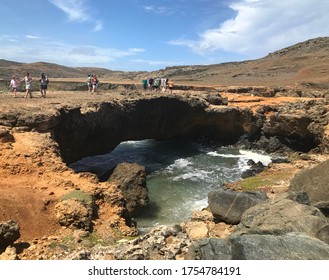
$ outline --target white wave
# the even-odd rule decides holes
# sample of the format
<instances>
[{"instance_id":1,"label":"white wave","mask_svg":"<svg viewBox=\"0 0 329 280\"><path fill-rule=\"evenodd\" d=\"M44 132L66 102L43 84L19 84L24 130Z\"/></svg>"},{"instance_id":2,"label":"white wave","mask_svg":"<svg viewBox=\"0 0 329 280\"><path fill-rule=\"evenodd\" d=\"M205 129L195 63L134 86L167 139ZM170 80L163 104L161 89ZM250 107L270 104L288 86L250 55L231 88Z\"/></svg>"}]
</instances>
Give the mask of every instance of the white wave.
<instances>
[{"instance_id":1,"label":"white wave","mask_svg":"<svg viewBox=\"0 0 329 280\"><path fill-rule=\"evenodd\" d=\"M166 168L170 170L176 169L180 169L185 168L194 163L192 163L192 162L187 159L186 159L180 158L182 159L175 160L175 162Z\"/></svg>"},{"instance_id":2,"label":"white wave","mask_svg":"<svg viewBox=\"0 0 329 280\"><path fill-rule=\"evenodd\" d=\"M256 152L243 150L239 150L239 154L224 154L216 152L208 152L207 155L216 157L231 158L239 158L246 161L250 160L250 159L257 163L260 162L264 165L267 166L272 162L271 157L268 155L261 154Z\"/></svg>"},{"instance_id":3,"label":"white wave","mask_svg":"<svg viewBox=\"0 0 329 280\"><path fill-rule=\"evenodd\" d=\"M190 209L192 212L195 211L200 211L208 206L208 199L206 196L204 199L200 200L193 201L191 205Z\"/></svg>"},{"instance_id":4,"label":"white wave","mask_svg":"<svg viewBox=\"0 0 329 280\"><path fill-rule=\"evenodd\" d=\"M193 181L204 180L208 178L210 174L213 174L213 171L209 171L199 170L191 170L190 172L182 174L173 178L174 181L183 180L189 180Z\"/></svg>"},{"instance_id":5,"label":"white wave","mask_svg":"<svg viewBox=\"0 0 329 280\"><path fill-rule=\"evenodd\" d=\"M268 155L266 155L250 151L243 150L239 150L239 152L242 156L248 160L252 160L256 163L261 162L263 165L268 166L272 161L271 157Z\"/></svg>"},{"instance_id":6,"label":"white wave","mask_svg":"<svg viewBox=\"0 0 329 280\"><path fill-rule=\"evenodd\" d=\"M217 152L208 152L207 155L215 157L231 158L239 158L242 156L238 154L239 155L231 154L221 154Z\"/></svg>"}]
</instances>

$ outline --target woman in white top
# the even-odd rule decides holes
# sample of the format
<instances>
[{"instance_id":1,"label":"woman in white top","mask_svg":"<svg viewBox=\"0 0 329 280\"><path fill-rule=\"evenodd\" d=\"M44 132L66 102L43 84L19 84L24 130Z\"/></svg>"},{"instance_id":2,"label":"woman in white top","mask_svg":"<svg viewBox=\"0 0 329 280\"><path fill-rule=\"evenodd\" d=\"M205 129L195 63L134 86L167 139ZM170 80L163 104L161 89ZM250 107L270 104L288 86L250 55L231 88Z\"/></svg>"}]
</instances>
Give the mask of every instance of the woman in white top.
<instances>
[{"instance_id":1,"label":"woman in white top","mask_svg":"<svg viewBox=\"0 0 329 280\"><path fill-rule=\"evenodd\" d=\"M32 97L32 79L29 74L28 72L27 72L25 77L19 81L19 83L23 81L25 81L26 94L25 97L26 99L29 94L31 99Z\"/></svg>"},{"instance_id":2,"label":"woman in white top","mask_svg":"<svg viewBox=\"0 0 329 280\"><path fill-rule=\"evenodd\" d=\"M10 85L9 86L11 87L14 94L14 98L16 98L16 97L18 82L15 76L13 76L10 82Z\"/></svg>"}]
</instances>

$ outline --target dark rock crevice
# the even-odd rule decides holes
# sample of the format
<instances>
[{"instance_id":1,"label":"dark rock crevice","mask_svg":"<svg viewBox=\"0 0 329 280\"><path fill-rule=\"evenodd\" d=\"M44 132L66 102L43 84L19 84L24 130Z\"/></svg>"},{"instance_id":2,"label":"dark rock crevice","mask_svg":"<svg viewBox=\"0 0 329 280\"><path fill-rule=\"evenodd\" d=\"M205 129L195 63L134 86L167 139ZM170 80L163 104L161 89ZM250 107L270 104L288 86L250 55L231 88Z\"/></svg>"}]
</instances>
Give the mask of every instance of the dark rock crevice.
<instances>
[{"instance_id":1,"label":"dark rock crevice","mask_svg":"<svg viewBox=\"0 0 329 280\"><path fill-rule=\"evenodd\" d=\"M243 122L239 110L233 108L225 107L215 111L209 110L205 101L191 98L159 97L160 98L129 100L120 102L112 102L97 104L89 104L87 108L80 108L69 110L61 110L61 123L54 128L54 136L60 147L61 153L65 162L70 163L86 156L105 153L114 149L119 143L129 140L139 140L150 139L163 140L181 137L189 137L208 136L219 141L233 144L244 133Z\"/></svg>"}]
</instances>

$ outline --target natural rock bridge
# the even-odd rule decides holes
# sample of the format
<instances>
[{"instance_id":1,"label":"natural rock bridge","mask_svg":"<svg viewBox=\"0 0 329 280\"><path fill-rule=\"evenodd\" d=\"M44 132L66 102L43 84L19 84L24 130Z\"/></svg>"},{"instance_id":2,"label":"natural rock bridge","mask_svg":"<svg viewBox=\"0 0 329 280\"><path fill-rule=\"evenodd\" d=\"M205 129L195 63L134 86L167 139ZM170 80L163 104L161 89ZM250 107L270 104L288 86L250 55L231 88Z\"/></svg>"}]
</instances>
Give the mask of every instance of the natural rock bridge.
<instances>
[{"instance_id":1,"label":"natural rock bridge","mask_svg":"<svg viewBox=\"0 0 329 280\"><path fill-rule=\"evenodd\" d=\"M162 97L95 103L83 107L60 110L60 120L54 128L54 136L59 145L63 159L68 163L75 161L83 157L108 152L115 148L120 142L131 140L156 139L161 140L179 137L203 137L217 141L222 144L235 144L241 136L251 141L258 141L262 136L268 139L275 137L277 142L286 145L295 150L308 151L316 147L322 142L323 132L321 128L321 123L315 123L320 120L311 114L304 114L308 110L291 112L295 109L291 107L290 111L283 111L278 107L265 106L256 111L230 106L213 106L204 99L199 97L179 97ZM264 142L262 148L276 150L272 143Z\"/></svg>"}]
</instances>

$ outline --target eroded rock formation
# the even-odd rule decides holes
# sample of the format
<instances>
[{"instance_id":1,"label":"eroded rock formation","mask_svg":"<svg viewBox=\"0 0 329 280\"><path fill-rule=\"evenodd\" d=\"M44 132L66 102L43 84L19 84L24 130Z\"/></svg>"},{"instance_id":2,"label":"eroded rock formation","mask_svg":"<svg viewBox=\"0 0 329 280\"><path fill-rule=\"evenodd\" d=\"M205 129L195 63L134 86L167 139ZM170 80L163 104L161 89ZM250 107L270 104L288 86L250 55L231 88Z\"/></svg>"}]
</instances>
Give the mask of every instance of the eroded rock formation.
<instances>
[{"instance_id":1,"label":"eroded rock formation","mask_svg":"<svg viewBox=\"0 0 329 280\"><path fill-rule=\"evenodd\" d=\"M110 237L131 236L137 234L128 211L122 191L115 183L98 181L92 174L76 174L67 167L67 163L73 162L85 156L109 152L121 142L128 140L156 139L160 140L178 137L205 137L223 144L237 144L252 148L257 148L269 151L283 151L287 149L307 152L312 150L325 152L329 147L327 123L327 104L325 99L310 100L298 99L287 102L283 100L278 103L266 101L263 105L261 98L249 97L250 104L240 103L238 95L228 98L228 106L224 101L220 106L217 94L214 100L207 95L185 93L181 95L164 96L154 95L146 97L130 94L115 98L104 95L94 99L75 98L60 97L46 100L34 99L30 104L25 100L17 100L14 104L7 101L1 103L0 120L0 135L1 153L3 162L1 171L2 179L0 186L3 193L0 206L7 211L4 214L19 218L23 236L29 236L32 240L37 236L42 237L58 227L52 225L47 233L44 229L55 221L55 204L68 192L77 189L93 195L97 204L97 213L91 222L94 230L100 235ZM16 190L15 202L10 204L10 194ZM202 232L194 233L188 231L193 237L209 233ZM31 203L26 204L27 194ZM29 222L21 217L29 217ZM31 228L38 232L32 232Z\"/></svg>"}]
</instances>

